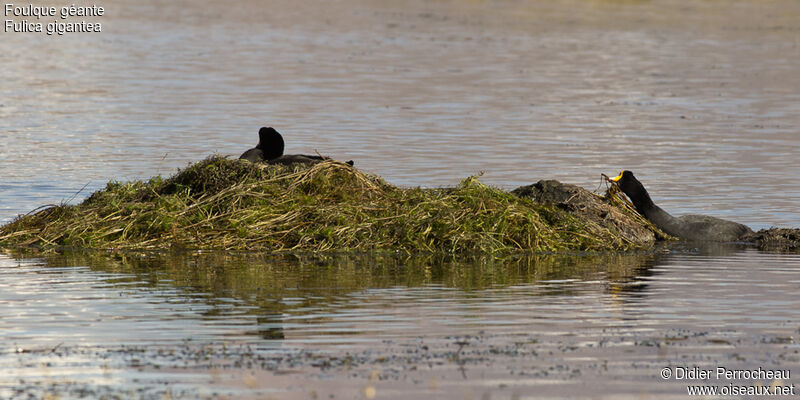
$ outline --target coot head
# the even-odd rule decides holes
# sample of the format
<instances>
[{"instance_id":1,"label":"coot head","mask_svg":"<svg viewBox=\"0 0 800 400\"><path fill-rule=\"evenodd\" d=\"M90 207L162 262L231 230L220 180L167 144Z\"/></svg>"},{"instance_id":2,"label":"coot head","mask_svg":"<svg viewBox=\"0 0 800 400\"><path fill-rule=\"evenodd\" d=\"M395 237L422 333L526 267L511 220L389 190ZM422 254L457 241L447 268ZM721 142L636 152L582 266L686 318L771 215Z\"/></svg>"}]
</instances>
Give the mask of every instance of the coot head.
<instances>
[{"instance_id":1,"label":"coot head","mask_svg":"<svg viewBox=\"0 0 800 400\"><path fill-rule=\"evenodd\" d=\"M637 180L632 172L628 170L623 170L625 171L621 171L619 175L613 178L608 178L608 181L615 182L619 185L620 189L627 194L629 191L634 192L640 187L643 189L642 184Z\"/></svg>"},{"instance_id":2,"label":"coot head","mask_svg":"<svg viewBox=\"0 0 800 400\"><path fill-rule=\"evenodd\" d=\"M283 155L284 147L284 141L280 133L271 127L262 127L259 131L259 144L255 147L262 151L264 160L269 160L277 158Z\"/></svg>"},{"instance_id":3,"label":"coot head","mask_svg":"<svg viewBox=\"0 0 800 400\"><path fill-rule=\"evenodd\" d=\"M608 178L609 181L617 183L619 187L631 200L636 207L638 211L644 215L647 210L655 206L650 197L649 194L640 181L638 181L632 172L628 170L624 170L616 177L612 178Z\"/></svg>"}]
</instances>

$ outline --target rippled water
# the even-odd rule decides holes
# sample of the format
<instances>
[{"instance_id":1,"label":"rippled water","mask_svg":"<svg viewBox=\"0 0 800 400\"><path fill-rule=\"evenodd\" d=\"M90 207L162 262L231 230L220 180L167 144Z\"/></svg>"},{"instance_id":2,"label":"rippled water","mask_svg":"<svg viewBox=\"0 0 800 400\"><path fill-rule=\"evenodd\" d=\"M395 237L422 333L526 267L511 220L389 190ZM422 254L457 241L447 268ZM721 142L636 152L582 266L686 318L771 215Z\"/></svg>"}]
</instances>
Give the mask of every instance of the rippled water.
<instances>
[{"instance_id":1,"label":"rippled water","mask_svg":"<svg viewBox=\"0 0 800 400\"><path fill-rule=\"evenodd\" d=\"M783 368L800 374L799 256L774 255L732 246L685 247L655 254L526 256L509 259L478 258L455 260L444 257L338 256L276 257L216 254L158 255L69 253L29 259L23 254L0 256L0 339L8 345L0 355L0 394L28 385L65 394L75 387L149 388L149 394L160 394L159 382L168 382L173 393L206 396L216 393L257 396L274 391L282 396L305 397L313 391L343 395L352 387L359 389L375 372L383 377L373 385L385 397L406 397L411 393L456 397L468 390L474 397L542 394L586 396L593 393L605 398L641 393L660 394L659 398L685 398L681 382L660 382L657 372L668 365L739 368ZM263 364L246 369L203 368L208 357L232 363L241 359ZM264 375L269 379L247 383L246 377ZM354 358L348 368L336 363L346 357Z\"/></svg>"},{"instance_id":2,"label":"rippled water","mask_svg":"<svg viewBox=\"0 0 800 400\"><path fill-rule=\"evenodd\" d=\"M665 209L678 215L694 211L736 220L756 228L800 225L800 130L800 3L786 0L764 2L618 1L387 1L339 0L328 3L288 1L105 1L102 33L58 36L0 33L0 222L48 203L77 202L110 180L138 179L168 173L215 152L236 156L256 143L257 127L270 124L285 134L288 152L314 152L355 161L357 166L403 186L443 186L482 171L484 183L509 188L551 178L595 189L601 175L631 168ZM247 398L368 397L535 398L687 398L681 382L659 380L657 371L668 365L791 368L799 374L798 257L735 247L685 247L658 254L534 256L498 260L364 255L282 258L252 255L0 254L0 397L25 396L97 397L108 393L134 397L214 397L214 393Z\"/></svg>"}]
</instances>

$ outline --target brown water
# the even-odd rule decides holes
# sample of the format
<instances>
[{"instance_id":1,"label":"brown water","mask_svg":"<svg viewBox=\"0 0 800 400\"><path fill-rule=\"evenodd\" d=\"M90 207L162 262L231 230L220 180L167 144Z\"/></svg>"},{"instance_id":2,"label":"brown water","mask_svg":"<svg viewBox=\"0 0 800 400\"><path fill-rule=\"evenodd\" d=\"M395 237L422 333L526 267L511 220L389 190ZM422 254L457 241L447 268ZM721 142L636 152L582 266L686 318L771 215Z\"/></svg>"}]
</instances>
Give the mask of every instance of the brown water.
<instances>
[{"instance_id":1,"label":"brown water","mask_svg":"<svg viewBox=\"0 0 800 400\"><path fill-rule=\"evenodd\" d=\"M0 222L47 203L76 202L111 180L137 179L170 172L215 152L236 156L256 143L258 126L272 125L285 134L288 152L320 152L347 160L400 186L444 186L483 171L482 181L508 189L550 178L595 189L601 174L633 169L659 204L674 214L701 213L732 219L755 227L800 226L800 107L800 1L331 1L145 1L105 1L102 33L64 34L0 33ZM690 247L665 254L537 257L508 260L451 260L366 256L284 259L228 255L151 256L107 255L0 256L0 371L0 397L58 394L64 398L124 393L126 397L260 397L299 398L402 397L501 398L686 398L685 382L657 378L661 367L681 365L788 368L799 374L798 256L760 253L751 249Z\"/></svg>"}]
</instances>

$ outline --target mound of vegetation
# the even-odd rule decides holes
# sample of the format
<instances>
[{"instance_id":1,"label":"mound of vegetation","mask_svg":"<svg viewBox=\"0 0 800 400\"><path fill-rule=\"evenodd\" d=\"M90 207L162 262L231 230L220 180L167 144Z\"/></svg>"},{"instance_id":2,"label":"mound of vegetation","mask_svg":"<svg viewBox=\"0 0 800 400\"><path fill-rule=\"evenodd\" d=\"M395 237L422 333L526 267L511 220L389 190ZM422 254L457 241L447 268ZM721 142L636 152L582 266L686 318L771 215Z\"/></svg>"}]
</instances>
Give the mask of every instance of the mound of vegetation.
<instances>
[{"instance_id":1,"label":"mound of vegetation","mask_svg":"<svg viewBox=\"0 0 800 400\"><path fill-rule=\"evenodd\" d=\"M372 250L447 252L475 252L593 250L624 250L648 246L655 240L654 230L634 219L635 213L613 204L617 196L602 198L584 190L566 202L514 194L484 185L475 177L469 177L453 188L430 189L394 187L377 176L364 174L346 163L327 161L311 165L265 165L213 156L187 167L168 179L156 177L148 181L112 182L79 204L54 206L20 217L0 228L0 244L128 249L161 249L174 248L285 251ZM579 197L586 200L577 205L574 200ZM588 218L587 209L591 209L592 218Z\"/></svg>"},{"instance_id":2,"label":"mound of vegetation","mask_svg":"<svg viewBox=\"0 0 800 400\"><path fill-rule=\"evenodd\" d=\"M800 229L794 228L780 228L774 227L769 229L763 229L745 236L742 240L748 242L753 242L760 250L783 253L796 253L800 252Z\"/></svg>"}]
</instances>

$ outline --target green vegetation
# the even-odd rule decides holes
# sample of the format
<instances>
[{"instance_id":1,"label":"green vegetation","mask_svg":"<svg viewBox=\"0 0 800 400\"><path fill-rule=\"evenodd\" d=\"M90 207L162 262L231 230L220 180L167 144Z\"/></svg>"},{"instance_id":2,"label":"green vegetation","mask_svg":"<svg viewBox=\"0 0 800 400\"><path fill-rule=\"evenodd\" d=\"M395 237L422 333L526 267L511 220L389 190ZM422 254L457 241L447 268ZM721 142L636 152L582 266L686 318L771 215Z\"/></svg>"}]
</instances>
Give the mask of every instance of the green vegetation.
<instances>
[{"instance_id":1,"label":"green vegetation","mask_svg":"<svg viewBox=\"0 0 800 400\"><path fill-rule=\"evenodd\" d=\"M273 166L213 156L190 166L167 179L156 177L148 181L112 182L79 204L54 206L23 216L0 228L0 244L127 249L207 249L279 251L386 250L410 252L491 253L514 251L622 250L648 246L653 242L632 240L614 228L584 219L566 207L539 202L484 185L475 177L466 178L455 188L429 189L394 187L379 177L365 174L344 163L328 161L312 165Z\"/></svg>"}]
</instances>

